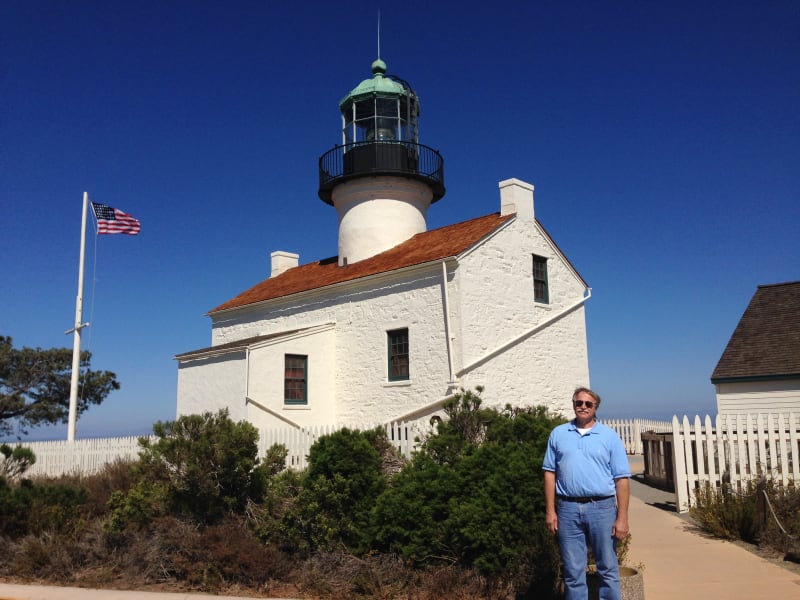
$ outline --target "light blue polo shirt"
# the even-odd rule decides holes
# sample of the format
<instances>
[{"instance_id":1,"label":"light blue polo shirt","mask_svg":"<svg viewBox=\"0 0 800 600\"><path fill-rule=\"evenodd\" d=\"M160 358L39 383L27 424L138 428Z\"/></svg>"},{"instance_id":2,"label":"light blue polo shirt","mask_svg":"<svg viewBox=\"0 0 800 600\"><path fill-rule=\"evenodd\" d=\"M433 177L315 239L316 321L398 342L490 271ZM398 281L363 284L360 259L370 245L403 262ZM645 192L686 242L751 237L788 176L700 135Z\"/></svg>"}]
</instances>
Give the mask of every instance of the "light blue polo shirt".
<instances>
[{"instance_id":1,"label":"light blue polo shirt","mask_svg":"<svg viewBox=\"0 0 800 600\"><path fill-rule=\"evenodd\" d=\"M574 421L555 427L550 434L542 470L556 472L556 495L577 497L596 496L611 496L616 494L615 479L631 477L631 472L627 456L623 443L616 431L597 421L588 433L581 435Z\"/></svg>"}]
</instances>

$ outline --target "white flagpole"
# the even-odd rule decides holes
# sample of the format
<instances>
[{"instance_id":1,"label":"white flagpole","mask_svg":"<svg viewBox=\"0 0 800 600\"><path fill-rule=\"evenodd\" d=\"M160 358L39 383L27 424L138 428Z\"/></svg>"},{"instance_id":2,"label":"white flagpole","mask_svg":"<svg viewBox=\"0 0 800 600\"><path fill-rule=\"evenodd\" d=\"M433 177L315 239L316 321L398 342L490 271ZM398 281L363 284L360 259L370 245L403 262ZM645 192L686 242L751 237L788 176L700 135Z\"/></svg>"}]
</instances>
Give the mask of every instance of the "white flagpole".
<instances>
[{"instance_id":1,"label":"white flagpole","mask_svg":"<svg viewBox=\"0 0 800 600\"><path fill-rule=\"evenodd\" d=\"M76 301L75 324L74 329L67 331L66 333L74 332L74 337L71 380L69 406L68 441L72 442L75 438L75 434L77 411L77 397L80 369L81 329L89 324L81 322L82 315L84 277L84 265L86 230L88 206L88 192L84 192L83 198L80 255L79 264L78 290Z\"/></svg>"}]
</instances>

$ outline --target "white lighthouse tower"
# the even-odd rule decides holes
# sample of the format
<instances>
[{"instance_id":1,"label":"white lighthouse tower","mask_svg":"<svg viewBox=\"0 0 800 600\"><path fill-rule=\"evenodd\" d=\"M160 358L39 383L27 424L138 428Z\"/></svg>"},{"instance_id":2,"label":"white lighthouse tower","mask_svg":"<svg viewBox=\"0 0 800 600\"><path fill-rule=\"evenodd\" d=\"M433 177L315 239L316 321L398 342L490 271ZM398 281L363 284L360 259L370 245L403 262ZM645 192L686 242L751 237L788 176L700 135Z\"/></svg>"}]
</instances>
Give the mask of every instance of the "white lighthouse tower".
<instances>
[{"instance_id":1,"label":"white lighthouse tower","mask_svg":"<svg viewBox=\"0 0 800 600\"><path fill-rule=\"evenodd\" d=\"M440 199L445 193L442 157L439 152L418 143L419 99L408 83L387 73L386 64L378 58L372 64L372 78L363 81L339 103L342 119L342 144L325 153L319 160L319 198L336 208L339 222L338 243L338 264L344 266L366 259L401 243L418 233L426 231L426 216L429 206Z\"/></svg>"}]
</instances>

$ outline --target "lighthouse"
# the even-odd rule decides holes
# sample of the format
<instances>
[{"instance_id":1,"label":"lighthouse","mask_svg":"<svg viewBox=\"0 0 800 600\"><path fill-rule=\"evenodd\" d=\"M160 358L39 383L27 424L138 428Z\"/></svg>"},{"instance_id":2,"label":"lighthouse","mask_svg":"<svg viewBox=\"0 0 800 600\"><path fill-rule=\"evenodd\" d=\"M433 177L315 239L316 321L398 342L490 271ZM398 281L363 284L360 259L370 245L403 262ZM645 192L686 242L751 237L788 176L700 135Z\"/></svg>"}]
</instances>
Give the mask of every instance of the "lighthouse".
<instances>
[{"instance_id":1,"label":"lighthouse","mask_svg":"<svg viewBox=\"0 0 800 600\"><path fill-rule=\"evenodd\" d=\"M430 205L443 197L445 193L443 159L438 151L419 143L420 100L409 84L396 76L388 75L386 64L379 58L372 63L372 77L363 81L339 102L342 126L341 143L322 155L319 160L319 196L322 201L334 207L338 215L338 265L343 267L374 256L427 230L426 214Z\"/></svg>"}]
</instances>

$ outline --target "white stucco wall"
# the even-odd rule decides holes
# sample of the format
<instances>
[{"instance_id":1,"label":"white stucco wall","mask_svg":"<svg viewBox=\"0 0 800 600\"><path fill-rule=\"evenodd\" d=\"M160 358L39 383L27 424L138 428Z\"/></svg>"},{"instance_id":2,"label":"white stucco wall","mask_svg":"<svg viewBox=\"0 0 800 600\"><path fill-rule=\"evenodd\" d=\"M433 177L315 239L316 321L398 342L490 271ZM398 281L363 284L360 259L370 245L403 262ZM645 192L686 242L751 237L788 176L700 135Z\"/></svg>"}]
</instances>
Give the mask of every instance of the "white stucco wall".
<instances>
[{"instance_id":1,"label":"white stucco wall","mask_svg":"<svg viewBox=\"0 0 800 600\"><path fill-rule=\"evenodd\" d=\"M332 201L337 211L339 220L338 247L339 265L354 263L377 254L407 240L416 234L426 231L426 214L432 199L432 190L423 182L404 177L388 176L360 177L337 185L332 192Z\"/></svg>"},{"instance_id":2,"label":"white stucco wall","mask_svg":"<svg viewBox=\"0 0 800 600\"><path fill-rule=\"evenodd\" d=\"M238 421L246 418L246 354L242 350L221 355L180 362L178 367L177 402L177 416L207 412L217 412L220 408L227 407L233 420Z\"/></svg>"},{"instance_id":3,"label":"white stucco wall","mask_svg":"<svg viewBox=\"0 0 800 600\"><path fill-rule=\"evenodd\" d=\"M777 413L800 412L800 379L792 380L758 381L733 383L722 383L716 385L716 392L718 413Z\"/></svg>"},{"instance_id":4,"label":"white stucco wall","mask_svg":"<svg viewBox=\"0 0 800 600\"><path fill-rule=\"evenodd\" d=\"M213 316L212 340L215 345L252 337L327 323L335 323L333 350L335 357L335 371L333 391L338 417L335 422L342 425L358 425L388 421L408 413L421 405L442 397L447 393L448 370L442 304L441 268L439 264L389 277L373 278L368 289L364 283L338 286L330 290L304 294L302 298L271 301L260 306ZM388 382L386 331L408 327L412 357L410 381ZM329 424L328 414L310 407L307 418L317 424ZM317 352L325 352L325 348L314 346L309 354L309 361ZM284 409L287 418L295 420L289 409Z\"/></svg>"},{"instance_id":5,"label":"white stucco wall","mask_svg":"<svg viewBox=\"0 0 800 600\"><path fill-rule=\"evenodd\" d=\"M541 323L557 317L583 297L585 289L583 283L532 221L515 220L462 260L458 272L460 292L457 321L459 334L459 369L471 364ZM582 306L496 356L462 375L462 384L467 388L484 385L484 401L490 405L518 404L544 404L552 410L569 414L572 392L577 385L590 385L584 308ZM543 304L533 302L533 254L547 258L549 303Z\"/></svg>"},{"instance_id":6,"label":"white stucco wall","mask_svg":"<svg viewBox=\"0 0 800 600\"><path fill-rule=\"evenodd\" d=\"M248 420L258 427L275 427L276 419L269 411L281 415L295 425L308 426L320 423L335 423L337 418L335 388L335 367L336 363L335 328L331 325L267 341L251 348L249 356L247 397L253 401L248 404ZM307 374L308 380L307 405L284 405L284 370L286 354L302 355L307 357Z\"/></svg>"}]
</instances>

